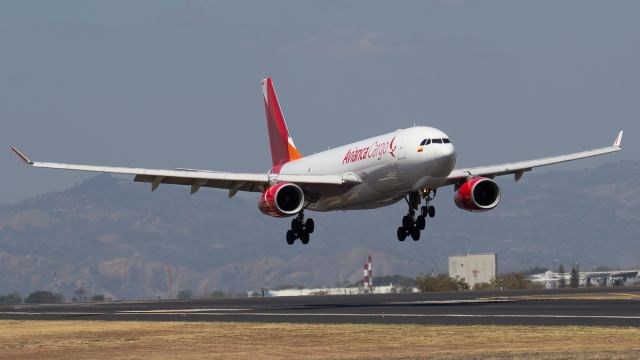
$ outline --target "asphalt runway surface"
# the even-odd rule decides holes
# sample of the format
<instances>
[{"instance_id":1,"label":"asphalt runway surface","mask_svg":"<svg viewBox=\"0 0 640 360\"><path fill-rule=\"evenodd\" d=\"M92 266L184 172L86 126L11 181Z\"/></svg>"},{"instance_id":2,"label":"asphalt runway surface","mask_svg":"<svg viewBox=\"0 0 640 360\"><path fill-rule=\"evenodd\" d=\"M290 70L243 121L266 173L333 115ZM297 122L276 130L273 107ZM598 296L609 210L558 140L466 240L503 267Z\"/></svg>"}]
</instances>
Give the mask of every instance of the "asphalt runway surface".
<instances>
[{"instance_id":1,"label":"asphalt runway surface","mask_svg":"<svg viewBox=\"0 0 640 360\"><path fill-rule=\"evenodd\" d=\"M611 293L640 295L640 287L624 287L620 288L603 288L544 290L436 293L344 295L201 300L175 300L127 301L49 305L17 305L0 307L0 320L114 320L137 321L217 321L293 323L370 323L463 325L467 324L528 325L640 326L640 299L541 299L535 297L562 296L601 296Z\"/></svg>"}]
</instances>

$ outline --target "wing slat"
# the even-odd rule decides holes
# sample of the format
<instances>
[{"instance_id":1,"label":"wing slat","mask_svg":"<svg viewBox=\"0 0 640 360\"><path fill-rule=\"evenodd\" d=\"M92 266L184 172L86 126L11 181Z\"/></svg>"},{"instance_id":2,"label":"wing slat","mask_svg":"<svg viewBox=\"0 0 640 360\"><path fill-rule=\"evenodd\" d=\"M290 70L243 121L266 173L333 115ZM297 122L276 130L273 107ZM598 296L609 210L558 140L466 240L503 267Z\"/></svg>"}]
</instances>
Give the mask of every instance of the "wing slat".
<instances>
[{"instance_id":1,"label":"wing slat","mask_svg":"<svg viewBox=\"0 0 640 360\"><path fill-rule=\"evenodd\" d=\"M488 177L492 177L504 175L514 174L516 182L521 178L524 172L531 171L533 168L550 165L607 154L620 151L622 150L620 141L622 132L620 132L616 138L613 146L604 147L570 154L517 162L477 167L457 169L453 170L447 179L445 185L458 184L465 181L469 177L483 176Z\"/></svg>"}]
</instances>

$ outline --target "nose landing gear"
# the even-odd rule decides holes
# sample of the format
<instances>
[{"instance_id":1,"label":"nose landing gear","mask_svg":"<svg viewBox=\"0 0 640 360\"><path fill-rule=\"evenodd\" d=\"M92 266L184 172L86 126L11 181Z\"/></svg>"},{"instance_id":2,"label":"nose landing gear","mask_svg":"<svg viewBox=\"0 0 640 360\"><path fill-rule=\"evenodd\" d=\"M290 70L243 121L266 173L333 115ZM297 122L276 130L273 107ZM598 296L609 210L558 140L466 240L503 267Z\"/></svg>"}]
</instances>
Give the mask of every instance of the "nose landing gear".
<instances>
[{"instance_id":1,"label":"nose landing gear","mask_svg":"<svg viewBox=\"0 0 640 360\"><path fill-rule=\"evenodd\" d=\"M408 214L402 218L402 225L397 230L397 239L402 242L409 236L415 241L419 241L421 233L419 232L426 228L426 218L429 217L433 218L435 215L435 207L428 204L435 195L435 191L425 190L426 191L410 193L405 199L409 207ZM421 207L420 206L423 197L425 201L425 205ZM420 213L416 218L416 212L420 207Z\"/></svg>"},{"instance_id":2,"label":"nose landing gear","mask_svg":"<svg viewBox=\"0 0 640 360\"><path fill-rule=\"evenodd\" d=\"M309 243L310 238L310 234L314 232L315 226L313 219L309 217L305 222L304 218L304 214L301 210L297 215L291 222L291 229L286 232L286 238L287 244L291 245L296 241L294 240L300 239L301 243L305 245Z\"/></svg>"}]
</instances>

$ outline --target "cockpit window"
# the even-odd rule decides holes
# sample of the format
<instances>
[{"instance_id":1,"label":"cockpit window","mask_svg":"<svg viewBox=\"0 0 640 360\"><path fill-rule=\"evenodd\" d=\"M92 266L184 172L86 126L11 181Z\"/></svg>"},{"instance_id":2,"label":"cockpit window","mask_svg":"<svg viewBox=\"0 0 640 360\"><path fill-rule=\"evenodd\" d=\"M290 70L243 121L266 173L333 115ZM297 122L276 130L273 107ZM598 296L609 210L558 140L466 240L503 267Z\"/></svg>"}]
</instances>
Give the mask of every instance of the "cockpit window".
<instances>
[{"instance_id":1,"label":"cockpit window","mask_svg":"<svg viewBox=\"0 0 640 360\"><path fill-rule=\"evenodd\" d=\"M424 139L420 144L420 146L429 145L431 143L431 139Z\"/></svg>"},{"instance_id":2,"label":"cockpit window","mask_svg":"<svg viewBox=\"0 0 640 360\"><path fill-rule=\"evenodd\" d=\"M443 143L447 144L451 142L450 141L448 138L443 138L442 141L443 139Z\"/></svg>"},{"instance_id":3,"label":"cockpit window","mask_svg":"<svg viewBox=\"0 0 640 360\"><path fill-rule=\"evenodd\" d=\"M420 146L426 145L425 144L427 140L428 139L424 139L420 144Z\"/></svg>"},{"instance_id":4,"label":"cockpit window","mask_svg":"<svg viewBox=\"0 0 640 360\"><path fill-rule=\"evenodd\" d=\"M435 143L442 143L442 139L432 139L432 142Z\"/></svg>"}]
</instances>

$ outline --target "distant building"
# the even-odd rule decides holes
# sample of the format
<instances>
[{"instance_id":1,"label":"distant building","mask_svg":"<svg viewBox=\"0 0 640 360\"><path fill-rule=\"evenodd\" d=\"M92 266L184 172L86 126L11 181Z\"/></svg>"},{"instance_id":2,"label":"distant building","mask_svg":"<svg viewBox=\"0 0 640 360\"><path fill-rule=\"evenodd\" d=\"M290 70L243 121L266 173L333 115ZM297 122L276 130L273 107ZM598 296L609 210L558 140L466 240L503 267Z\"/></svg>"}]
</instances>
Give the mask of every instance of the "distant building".
<instances>
[{"instance_id":1,"label":"distant building","mask_svg":"<svg viewBox=\"0 0 640 360\"><path fill-rule=\"evenodd\" d=\"M619 270L615 271L585 272L579 272L579 287L597 287L618 286L637 285L640 281L640 270ZM564 277L565 286L569 287L571 272L567 272L562 275L556 272L549 271L539 274L534 274L530 276L530 280L537 283L543 283L546 288L559 288L560 278Z\"/></svg>"},{"instance_id":2,"label":"distant building","mask_svg":"<svg viewBox=\"0 0 640 360\"><path fill-rule=\"evenodd\" d=\"M478 254L470 254L454 256L449 256L449 276L453 278L457 277L464 278L471 288L478 283L489 282L494 279L495 279L497 271L497 258L495 253L480 253Z\"/></svg>"},{"instance_id":3,"label":"distant building","mask_svg":"<svg viewBox=\"0 0 640 360\"><path fill-rule=\"evenodd\" d=\"M347 287L345 288L312 288L292 289L272 290L268 291L269 295L274 297L285 296L302 296L325 295L352 295L364 293L364 287ZM419 292L419 289L412 287L405 288L404 287L391 284L387 286L378 286L368 289L369 293L381 294L405 292ZM256 292L247 292L248 297L255 296L261 296Z\"/></svg>"}]
</instances>

